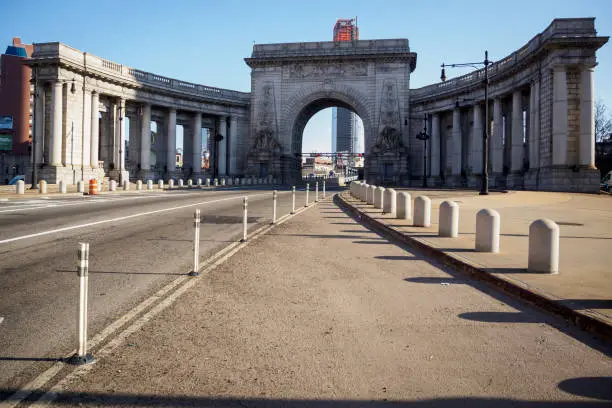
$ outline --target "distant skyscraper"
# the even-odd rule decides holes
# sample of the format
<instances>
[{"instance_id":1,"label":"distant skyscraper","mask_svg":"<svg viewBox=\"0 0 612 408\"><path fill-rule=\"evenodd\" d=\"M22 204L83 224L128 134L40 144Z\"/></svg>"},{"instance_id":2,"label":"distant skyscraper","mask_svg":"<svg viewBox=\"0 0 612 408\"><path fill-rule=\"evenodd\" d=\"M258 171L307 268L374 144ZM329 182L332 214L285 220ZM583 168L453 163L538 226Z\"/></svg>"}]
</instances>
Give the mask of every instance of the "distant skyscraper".
<instances>
[{"instance_id":1,"label":"distant skyscraper","mask_svg":"<svg viewBox=\"0 0 612 408\"><path fill-rule=\"evenodd\" d=\"M333 152L344 152L351 153L357 151L356 115L348 109L342 108L333 108L332 117L332 148ZM356 19L338 19L334 25L333 36L333 41L348 41L359 40L358 29L356 23Z\"/></svg>"}]
</instances>

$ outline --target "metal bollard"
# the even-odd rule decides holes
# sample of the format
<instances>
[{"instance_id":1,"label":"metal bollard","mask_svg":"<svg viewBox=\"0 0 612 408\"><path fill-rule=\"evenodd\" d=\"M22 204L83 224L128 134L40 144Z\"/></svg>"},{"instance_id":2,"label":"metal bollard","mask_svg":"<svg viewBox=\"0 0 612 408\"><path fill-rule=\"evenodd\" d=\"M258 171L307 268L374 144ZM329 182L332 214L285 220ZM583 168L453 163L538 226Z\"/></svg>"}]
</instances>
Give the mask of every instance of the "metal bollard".
<instances>
[{"instance_id":1,"label":"metal bollard","mask_svg":"<svg viewBox=\"0 0 612 408\"><path fill-rule=\"evenodd\" d=\"M397 197L397 208L396 215L398 219L410 219L412 214L411 207L411 194L404 192L400 192Z\"/></svg>"},{"instance_id":2,"label":"metal bollard","mask_svg":"<svg viewBox=\"0 0 612 408\"><path fill-rule=\"evenodd\" d=\"M529 231L528 272L555 274L559 273L559 238L560 232L558 224L551 220L547 219L539 219L530 224Z\"/></svg>"},{"instance_id":3,"label":"metal bollard","mask_svg":"<svg viewBox=\"0 0 612 408\"><path fill-rule=\"evenodd\" d=\"M445 201L441 203L439 211L439 237L449 237L454 238L458 237L459 221L459 206L456 202L452 201Z\"/></svg>"},{"instance_id":4,"label":"metal bollard","mask_svg":"<svg viewBox=\"0 0 612 408\"><path fill-rule=\"evenodd\" d=\"M295 214L295 206L296 192L296 188L294 185L292 188L292 207L291 214Z\"/></svg>"},{"instance_id":5,"label":"metal bollard","mask_svg":"<svg viewBox=\"0 0 612 408\"><path fill-rule=\"evenodd\" d=\"M323 198L326 198L326 182L324 179L323 184Z\"/></svg>"},{"instance_id":6,"label":"metal bollard","mask_svg":"<svg viewBox=\"0 0 612 408\"><path fill-rule=\"evenodd\" d=\"M39 193L42 194L46 194L47 192L47 183L45 180L41 180L39 183Z\"/></svg>"},{"instance_id":7,"label":"metal bollard","mask_svg":"<svg viewBox=\"0 0 612 408\"><path fill-rule=\"evenodd\" d=\"M153 190L153 181L151 180L147 180L147 190Z\"/></svg>"},{"instance_id":8,"label":"metal bollard","mask_svg":"<svg viewBox=\"0 0 612 408\"><path fill-rule=\"evenodd\" d=\"M59 193L64 194L67 192L67 186L65 181L64 180L60 180L59 183Z\"/></svg>"},{"instance_id":9,"label":"metal bollard","mask_svg":"<svg viewBox=\"0 0 612 408\"><path fill-rule=\"evenodd\" d=\"M308 207L309 203L309 183L307 183L306 186L305 205L305 207Z\"/></svg>"},{"instance_id":10,"label":"metal bollard","mask_svg":"<svg viewBox=\"0 0 612 408\"><path fill-rule=\"evenodd\" d=\"M123 183L123 189L124 191L128 191L130 187L130 183L129 180L124 180Z\"/></svg>"},{"instance_id":11,"label":"metal bollard","mask_svg":"<svg viewBox=\"0 0 612 408\"><path fill-rule=\"evenodd\" d=\"M136 186L137 190L142 190L143 186L142 180L137 180Z\"/></svg>"},{"instance_id":12,"label":"metal bollard","mask_svg":"<svg viewBox=\"0 0 612 408\"><path fill-rule=\"evenodd\" d=\"M25 194L25 182L22 180L18 180L16 184L16 194Z\"/></svg>"},{"instance_id":13,"label":"metal bollard","mask_svg":"<svg viewBox=\"0 0 612 408\"><path fill-rule=\"evenodd\" d=\"M247 220L248 196L244 196L243 199L243 237L240 242L247 242Z\"/></svg>"},{"instance_id":14,"label":"metal bollard","mask_svg":"<svg viewBox=\"0 0 612 408\"><path fill-rule=\"evenodd\" d=\"M419 196L415 198L414 207L414 226L421 227L429 227L431 224L430 218L431 212L431 200L426 196Z\"/></svg>"},{"instance_id":15,"label":"metal bollard","mask_svg":"<svg viewBox=\"0 0 612 408\"><path fill-rule=\"evenodd\" d=\"M315 202L318 202L319 200L319 185L318 180L315 184Z\"/></svg>"},{"instance_id":16,"label":"metal bollard","mask_svg":"<svg viewBox=\"0 0 612 408\"><path fill-rule=\"evenodd\" d=\"M274 190L273 193L273 207L272 224L275 224L276 222L277 210L277 194L278 196L277 190Z\"/></svg>"},{"instance_id":17,"label":"metal bollard","mask_svg":"<svg viewBox=\"0 0 612 408\"><path fill-rule=\"evenodd\" d=\"M476 229L475 250L479 252L487 252L498 253L499 251L500 235L500 217L498 212L492 209L481 209L476 216Z\"/></svg>"},{"instance_id":18,"label":"metal bollard","mask_svg":"<svg viewBox=\"0 0 612 408\"><path fill-rule=\"evenodd\" d=\"M88 275L89 243L79 243L77 272L79 279L79 295L78 316L77 333L79 341L78 349L77 353L68 360L70 364L80 365L93 362L94 359L92 355L87 353L88 302Z\"/></svg>"},{"instance_id":19,"label":"metal bollard","mask_svg":"<svg viewBox=\"0 0 612 408\"><path fill-rule=\"evenodd\" d=\"M200 235L200 227L201 221L200 214L200 210L196 208L194 215L194 233L195 231L194 240L194 247L193 270L188 274L191 276L199 276L199 257Z\"/></svg>"}]
</instances>

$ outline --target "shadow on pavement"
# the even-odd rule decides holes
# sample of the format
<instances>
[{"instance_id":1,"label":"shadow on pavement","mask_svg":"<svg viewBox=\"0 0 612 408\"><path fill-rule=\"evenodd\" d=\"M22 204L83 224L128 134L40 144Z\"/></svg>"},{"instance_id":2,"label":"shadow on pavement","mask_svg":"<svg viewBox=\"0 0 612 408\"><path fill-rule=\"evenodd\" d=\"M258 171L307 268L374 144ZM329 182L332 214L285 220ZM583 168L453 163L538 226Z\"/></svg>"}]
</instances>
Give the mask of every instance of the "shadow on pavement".
<instances>
[{"instance_id":1,"label":"shadow on pavement","mask_svg":"<svg viewBox=\"0 0 612 408\"><path fill-rule=\"evenodd\" d=\"M62 358L46 357L16 357L0 356L0 361L26 361L47 362L53 362L66 361Z\"/></svg>"},{"instance_id":2,"label":"shadow on pavement","mask_svg":"<svg viewBox=\"0 0 612 408\"><path fill-rule=\"evenodd\" d=\"M494 323L541 323L542 321L535 316L522 312L466 312L458 315L458 317L466 320L483 322Z\"/></svg>"},{"instance_id":3,"label":"shadow on pavement","mask_svg":"<svg viewBox=\"0 0 612 408\"><path fill-rule=\"evenodd\" d=\"M417 260L421 259L422 260L424 258L419 258L416 256L396 256L390 255L386 256L383 255L379 256L375 256L374 258L378 259L387 260Z\"/></svg>"},{"instance_id":4,"label":"shadow on pavement","mask_svg":"<svg viewBox=\"0 0 612 408\"><path fill-rule=\"evenodd\" d=\"M406 278L403 280L412 283L436 284L465 284L466 282L459 279L448 277L414 277L412 278Z\"/></svg>"},{"instance_id":5,"label":"shadow on pavement","mask_svg":"<svg viewBox=\"0 0 612 408\"><path fill-rule=\"evenodd\" d=\"M321 239L331 238L346 239L381 239L383 238L378 238L367 236L352 235L328 234L330 235L322 234L281 234L269 233L266 235L273 236L282 236L299 237L303 237ZM387 243L386 239L384 242Z\"/></svg>"},{"instance_id":6,"label":"shadow on pavement","mask_svg":"<svg viewBox=\"0 0 612 408\"><path fill-rule=\"evenodd\" d=\"M558 384L559 389L571 394L586 397L608 401L612 401L612 377L583 377L579 378L574 378L565 380Z\"/></svg>"}]
</instances>

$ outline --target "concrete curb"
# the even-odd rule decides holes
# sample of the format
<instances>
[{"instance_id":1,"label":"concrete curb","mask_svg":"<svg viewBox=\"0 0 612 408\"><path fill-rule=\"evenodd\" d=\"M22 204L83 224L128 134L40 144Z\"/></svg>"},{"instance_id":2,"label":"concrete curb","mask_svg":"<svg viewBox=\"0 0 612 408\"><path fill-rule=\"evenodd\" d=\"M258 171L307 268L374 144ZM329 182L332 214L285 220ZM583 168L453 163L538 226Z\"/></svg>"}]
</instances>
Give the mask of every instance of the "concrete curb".
<instances>
[{"instance_id":1,"label":"concrete curb","mask_svg":"<svg viewBox=\"0 0 612 408\"><path fill-rule=\"evenodd\" d=\"M537 306L554 315L561 317L584 331L595 334L604 340L612 343L612 325L599 317L597 313L587 309L578 311L560 303L559 299L525 283L515 281L507 277L494 275L464 259L457 258L436 248L432 247L393 228L377 220L362 212L344 199L342 193L334 195L334 202L362 223L391 240L406 245L443 264L451 267L463 274L483 282L496 289Z\"/></svg>"}]
</instances>

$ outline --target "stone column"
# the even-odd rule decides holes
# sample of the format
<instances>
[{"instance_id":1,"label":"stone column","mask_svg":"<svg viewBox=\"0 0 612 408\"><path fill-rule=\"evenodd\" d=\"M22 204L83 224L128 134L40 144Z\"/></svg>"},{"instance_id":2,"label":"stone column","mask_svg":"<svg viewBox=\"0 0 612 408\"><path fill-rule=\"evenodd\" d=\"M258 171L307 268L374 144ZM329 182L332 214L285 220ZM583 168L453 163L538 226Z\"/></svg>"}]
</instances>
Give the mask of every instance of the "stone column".
<instances>
[{"instance_id":1,"label":"stone column","mask_svg":"<svg viewBox=\"0 0 612 408\"><path fill-rule=\"evenodd\" d=\"M91 95L91 110L90 133L90 164L91 168L97 168L99 159L99 95L97 92L93 91Z\"/></svg>"},{"instance_id":2,"label":"stone column","mask_svg":"<svg viewBox=\"0 0 612 408\"><path fill-rule=\"evenodd\" d=\"M201 173L201 169L202 163L201 164L202 144L202 117L200 112L195 112L193 119L193 135L192 140L193 144L192 151L193 171L196 175Z\"/></svg>"},{"instance_id":3,"label":"stone column","mask_svg":"<svg viewBox=\"0 0 612 408\"><path fill-rule=\"evenodd\" d=\"M552 134L553 142L552 165L567 165L568 129L568 113L567 82L565 67L561 67L555 67L553 73L553 117Z\"/></svg>"},{"instance_id":4,"label":"stone column","mask_svg":"<svg viewBox=\"0 0 612 408\"><path fill-rule=\"evenodd\" d=\"M218 176L225 176L227 171L226 160L226 154L227 132L227 117L223 116L219 116L219 127L218 134L223 136L223 140L218 142Z\"/></svg>"},{"instance_id":5,"label":"stone column","mask_svg":"<svg viewBox=\"0 0 612 408\"><path fill-rule=\"evenodd\" d=\"M117 106L117 130L118 160L118 170L125 171L125 138L123 120L125 116L126 108L126 100L122 98L119 98L119 102Z\"/></svg>"},{"instance_id":6,"label":"stone column","mask_svg":"<svg viewBox=\"0 0 612 408\"><path fill-rule=\"evenodd\" d=\"M229 174L233 175L237 173L237 163L238 159L237 154L237 145L238 147L237 138L237 116L231 116L229 126L229 141L230 151L229 158L230 162L228 168L229 166Z\"/></svg>"},{"instance_id":7,"label":"stone column","mask_svg":"<svg viewBox=\"0 0 612 408\"><path fill-rule=\"evenodd\" d=\"M580 126L579 157L579 165L591 168L595 168L595 138L594 115L594 99L593 76L593 68L590 67L582 69L581 73Z\"/></svg>"},{"instance_id":8,"label":"stone column","mask_svg":"<svg viewBox=\"0 0 612 408\"><path fill-rule=\"evenodd\" d=\"M168 172L176 170L176 119L177 113L175 108L170 108L168 113L167 132L167 147L166 164Z\"/></svg>"},{"instance_id":9,"label":"stone column","mask_svg":"<svg viewBox=\"0 0 612 408\"><path fill-rule=\"evenodd\" d=\"M482 150L483 142L483 124L480 103L473 106L473 119L472 134L470 158L470 164L473 174L481 174L482 170L483 154Z\"/></svg>"},{"instance_id":10,"label":"stone column","mask_svg":"<svg viewBox=\"0 0 612 408\"><path fill-rule=\"evenodd\" d=\"M88 90L84 90L83 103L84 101L83 125L82 123L83 135L82 144L83 148L82 155L83 167L91 168L91 135L87 138L84 136L91 132L92 106L92 99L91 94L92 92Z\"/></svg>"},{"instance_id":11,"label":"stone column","mask_svg":"<svg viewBox=\"0 0 612 408\"><path fill-rule=\"evenodd\" d=\"M530 90L530 116L529 139L529 161L530 169L535 169L539 168L540 127L539 106L540 101L539 94L539 80L535 80L531 85Z\"/></svg>"},{"instance_id":12,"label":"stone column","mask_svg":"<svg viewBox=\"0 0 612 408\"><path fill-rule=\"evenodd\" d=\"M496 98L494 101L493 117L494 123L494 128L491 140L491 168L493 173L503 173L503 126L502 107L501 98Z\"/></svg>"},{"instance_id":13,"label":"stone column","mask_svg":"<svg viewBox=\"0 0 612 408\"><path fill-rule=\"evenodd\" d=\"M462 136L460 120L460 108L455 108L453 112L452 143L452 175L457 176L461 175L461 170L462 166L461 159Z\"/></svg>"},{"instance_id":14,"label":"stone column","mask_svg":"<svg viewBox=\"0 0 612 408\"><path fill-rule=\"evenodd\" d=\"M432 127L430 145L430 155L431 153L430 162L430 175L433 177L438 177L440 174L440 117L438 113L434 113L432 116Z\"/></svg>"},{"instance_id":15,"label":"stone column","mask_svg":"<svg viewBox=\"0 0 612 408\"><path fill-rule=\"evenodd\" d=\"M141 140L140 147L140 166L141 170L146 171L150 170L151 132L151 105L148 103L143 103L141 107L141 111L140 136Z\"/></svg>"},{"instance_id":16,"label":"stone column","mask_svg":"<svg viewBox=\"0 0 612 408\"><path fill-rule=\"evenodd\" d=\"M36 101L36 109L35 114L33 119L36 123L35 129L36 131L34 136L36 140L34 163L38 164L42 163L43 157L43 153L45 121L45 87L42 85L38 85L37 88L38 95Z\"/></svg>"},{"instance_id":17,"label":"stone column","mask_svg":"<svg viewBox=\"0 0 612 408\"><path fill-rule=\"evenodd\" d=\"M513 172L520 172L523 166L523 114L521 100L522 96L520 91L518 90L513 92L512 107L512 122L511 127L512 131L511 158L511 163L510 170Z\"/></svg>"},{"instance_id":18,"label":"stone column","mask_svg":"<svg viewBox=\"0 0 612 408\"><path fill-rule=\"evenodd\" d=\"M62 132L63 118L63 82L55 82L52 87L52 100L51 111L52 117L50 144L50 162L52 166L62 166L62 147L63 136Z\"/></svg>"}]
</instances>

